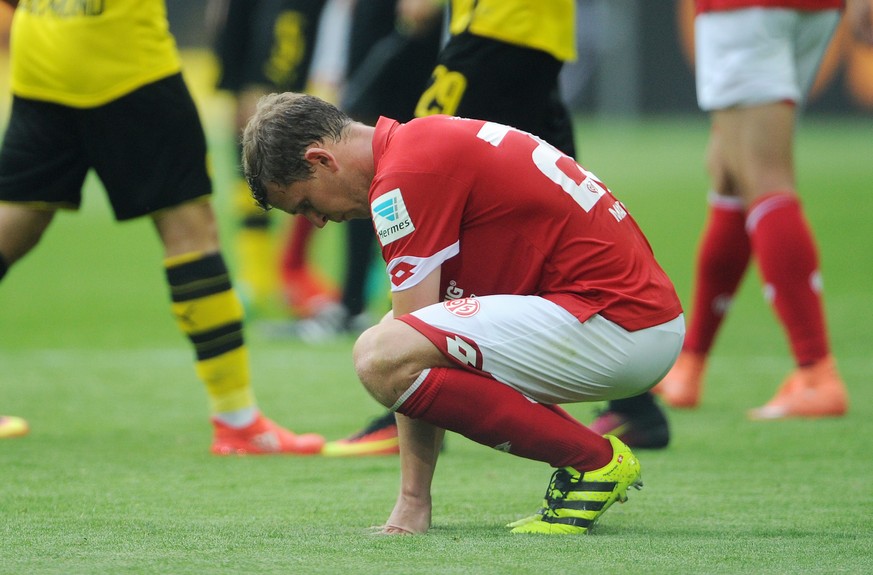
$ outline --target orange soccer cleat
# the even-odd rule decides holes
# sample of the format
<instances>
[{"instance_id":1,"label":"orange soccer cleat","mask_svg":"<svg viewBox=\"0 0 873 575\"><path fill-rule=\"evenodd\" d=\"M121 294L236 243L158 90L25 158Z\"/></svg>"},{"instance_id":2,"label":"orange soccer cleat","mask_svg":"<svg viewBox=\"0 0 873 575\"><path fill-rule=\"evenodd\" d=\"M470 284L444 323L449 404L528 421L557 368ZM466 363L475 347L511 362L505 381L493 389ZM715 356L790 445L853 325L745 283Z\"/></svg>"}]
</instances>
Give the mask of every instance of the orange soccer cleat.
<instances>
[{"instance_id":1,"label":"orange soccer cleat","mask_svg":"<svg viewBox=\"0 0 873 575\"><path fill-rule=\"evenodd\" d=\"M660 396L667 405L678 408L695 408L699 403L702 390L702 382L705 365L705 356L692 352L682 351L673 367L667 374L651 391Z\"/></svg>"},{"instance_id":2,"label":"orange soccer cleat","mask_svg":"<svg viewBox=\"0 0 873 575\"><path fill-rule=\"evenodd\" d=\"M835 361L830 355L812 365L795 369L784 381L773 398L763 406L748 411L748 418L755 420L767 420L791 418L806 418L837 417L845 415L848 409L848 395L844 384L837 371Z\"/></svg>"},{"instance_id":3,"label":"orange soccer cleat","mask_svg":"<svg viewBox=\"0 0 873 575\"><path fill-rule=\"evenodd\" d=\"M211 420L214 427L214 439L211 451L217 455L293 454L300 455L310 455L320 453L325 441L321 435L310 433L298 435L278 425L263 415L259 415L253 423L243 428L233 428L215 419Z\"/></svg>"},{"instance_id":4,"label":"orange soccer cleat","mask_svg":"<svg viewBox=\"0 0 873 575\"><path fill-rule=\"evenodd\" d=\"M328 280L308 267L300 269L283 269L281 279L287 305L292 313L299 318L313 317L328 306L337 302L339 298L337 290Z\"/></svg>"}]
</instances>

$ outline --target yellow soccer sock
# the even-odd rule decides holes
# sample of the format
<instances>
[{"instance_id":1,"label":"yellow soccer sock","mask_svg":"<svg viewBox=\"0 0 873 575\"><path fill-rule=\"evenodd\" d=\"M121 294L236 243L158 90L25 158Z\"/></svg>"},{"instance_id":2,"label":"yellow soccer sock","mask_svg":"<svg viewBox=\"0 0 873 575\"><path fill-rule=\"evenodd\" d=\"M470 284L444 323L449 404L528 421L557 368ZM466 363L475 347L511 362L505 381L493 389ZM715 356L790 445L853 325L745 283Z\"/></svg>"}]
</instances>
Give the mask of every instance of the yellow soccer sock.
<instances>
[{"instance_id":1,"label":"yellow soccer sock","mask_svg":"<svg viewBox=\"0 0 873 575\"><path fill-rule=\"evenodd\" d=\"M234 194L234 207L240 218L240 223L235 238L239 270L239 278L247 302L253 310L263 312L269 309L271 301L275 299L278 293L278 271L276 242L272 234L269 215L255 204L245 181L241 181L236 184Z\"/></svg>"},{"instance_id":2,"label":"yellow soccer sock","mask_svg":"<svg viewBox=\"0 0 873 575\"><path fill-rule=\"evenodd\" d=\"M196 358L196 373L205 385L212 414L235 411L255 406L255 399L251 388L249 359L243 336L243 308L232 286L226 266L220 253L208 254L192 253L166 259L164 263L172 300L172 310L180 329L189 339L195 348Z\"/></svg>"}]
</instances>

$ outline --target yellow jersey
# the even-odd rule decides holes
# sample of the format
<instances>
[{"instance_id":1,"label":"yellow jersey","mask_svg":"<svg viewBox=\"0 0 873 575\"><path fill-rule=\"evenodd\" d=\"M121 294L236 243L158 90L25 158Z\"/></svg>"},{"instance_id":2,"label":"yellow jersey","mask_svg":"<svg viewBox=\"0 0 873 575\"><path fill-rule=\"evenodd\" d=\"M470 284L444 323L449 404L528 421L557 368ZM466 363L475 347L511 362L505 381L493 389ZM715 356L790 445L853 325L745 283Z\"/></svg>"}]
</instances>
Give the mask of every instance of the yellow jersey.
<instances>
[{"instance_id":1,"label":"yellow jersey","mask_svg":"<svg viewBox=\"0 0 873 575\"><path fill-rule=\"evenodd\" d=\"M83 108L101 106L142 86L181 71L181 62L175 41L169 30L164 0L21 0L14 14L11 32L11 90L16 96Z\"/></svg>"},{"instance_id":2,"label":"yellow jersey","mask_svg":"<svg viewBox=\"0 0 873 575\"><path fill-rule=\"evenodd\" d=\"M454 35L467 31L472 34L547 52L562 61L571 61L576 59L575 26L575 0L451 0L450 33Z\"/></svg>"}]
</instances>

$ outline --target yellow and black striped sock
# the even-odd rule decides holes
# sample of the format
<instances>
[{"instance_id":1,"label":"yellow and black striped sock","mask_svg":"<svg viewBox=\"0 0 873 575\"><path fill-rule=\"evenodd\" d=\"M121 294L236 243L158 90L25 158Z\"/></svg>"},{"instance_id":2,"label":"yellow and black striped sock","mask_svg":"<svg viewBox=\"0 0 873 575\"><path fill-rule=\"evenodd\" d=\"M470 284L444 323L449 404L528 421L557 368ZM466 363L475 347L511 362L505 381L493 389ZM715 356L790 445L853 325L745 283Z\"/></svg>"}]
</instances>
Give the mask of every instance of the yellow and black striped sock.
<instances>
[{"instance_id":1,"label":"yellow and black striped sock","mask_svg":"<svg viewBox=\"0 0 873 575\"><path fill-rule=\"evenodd\" d=\"M211 412L215 414L253 410L256 402L251 388L249 359L243 336L243 309L239 299L232 287L227 268L221 254L190 253L169 258L164 261L167 279L171 290L172 310L181 331L189 338L196 351L196 372L205 385L210 402Z\"/></svg>"}]
</instances>

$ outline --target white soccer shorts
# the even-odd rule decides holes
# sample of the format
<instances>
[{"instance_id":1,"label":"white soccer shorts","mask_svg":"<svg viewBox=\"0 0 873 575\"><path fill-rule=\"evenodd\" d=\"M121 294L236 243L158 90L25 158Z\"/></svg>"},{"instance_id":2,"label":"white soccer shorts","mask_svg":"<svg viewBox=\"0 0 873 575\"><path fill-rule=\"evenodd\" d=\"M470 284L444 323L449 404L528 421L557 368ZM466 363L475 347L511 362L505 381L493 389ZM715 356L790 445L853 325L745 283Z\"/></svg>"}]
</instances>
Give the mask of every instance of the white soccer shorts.
<instances>
[{"instance_id":1,"label":"white soccer shorts","mask_svg":"<svg viewBox=\"0 0 873 575\"><path fill-rule=\"evenodd\" d=\"M539 296L493 295L439 303L415 311L411 315L422 321L411 324L437 346L451 360L463 368L486 374L540 403L548 404L597 401L629 397L643 393L658 382L675 362L684 339L685 327L683 314L664 324L631 332L597 314L583 323L565 309Z\"/></svg>"},{"instance_id":2,"label":"white soccer shorts","mask_svg":"<svg viewBox=\"0 0 873 575\"><path fill-rule=\"evenodd\" d=\"M695 20L695 66L698 104L702 110L709 111L739 106L751 106L786 100L801 104L807 96L822 58L839 20L839 10L803 11L784 9L749 8L737 10L699 14Z\"/></svg>"}]
</instances>

